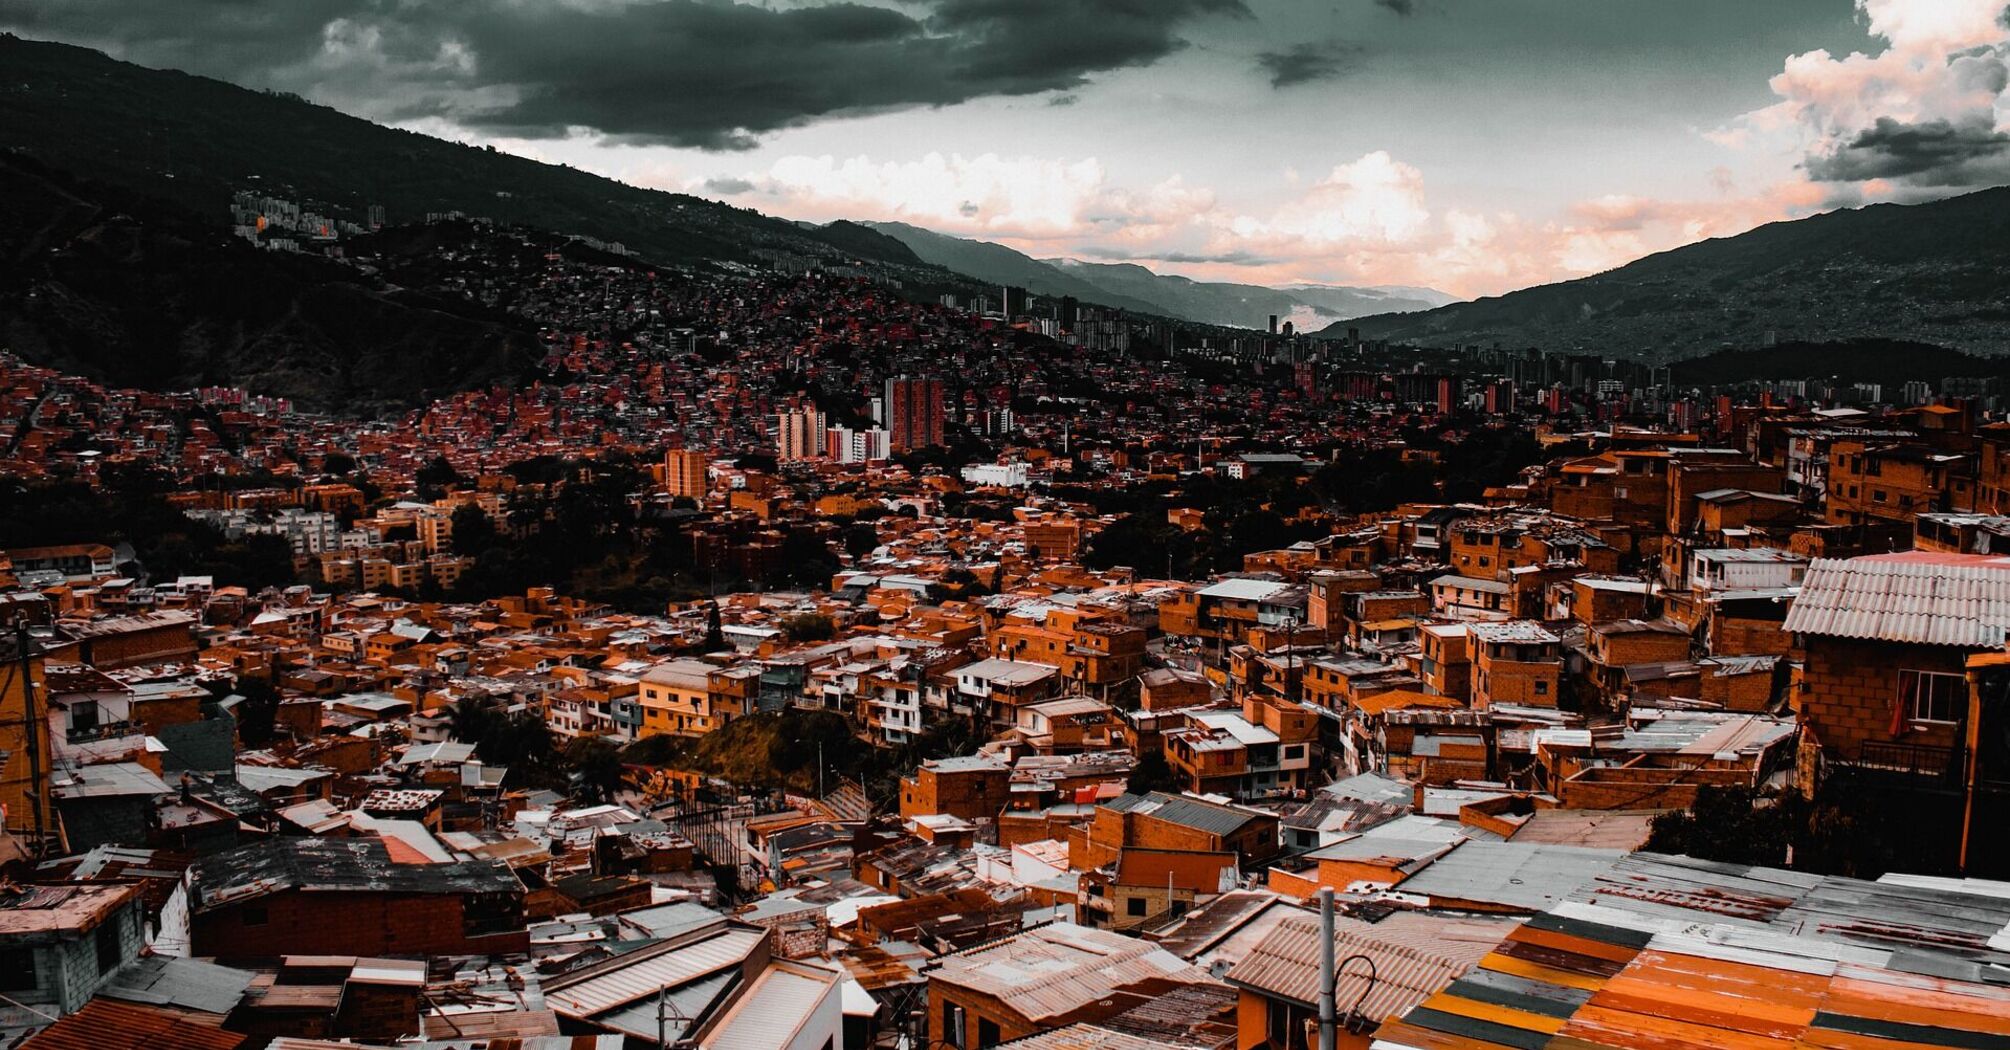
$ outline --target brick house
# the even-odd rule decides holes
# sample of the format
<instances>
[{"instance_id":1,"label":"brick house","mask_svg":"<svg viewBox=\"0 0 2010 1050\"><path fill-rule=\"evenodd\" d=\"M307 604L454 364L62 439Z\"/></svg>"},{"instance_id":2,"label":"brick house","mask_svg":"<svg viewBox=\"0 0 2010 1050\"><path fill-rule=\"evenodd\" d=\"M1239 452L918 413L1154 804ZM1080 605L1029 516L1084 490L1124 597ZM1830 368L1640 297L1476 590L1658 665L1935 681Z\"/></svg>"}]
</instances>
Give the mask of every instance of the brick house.
<instances>
[{"instance_id":1,"label":"brick house","mask_svg":"<svg viewBox=\"0 0 2010 1050\"><path fill-rule=\"evenodd\" d=\"M502 862L397 863L381 838L277 838L203 858L190 868L188 923L192 955L207 957L267 957L289 953L344 955L471 955L525 951L524 886Z\"/></svg>"},{"instance_id":2,"label":"brick house","mask_svg":"<svg viewBox=\"0 0 2010 1050\"><path fill-rule=\"evenodd\" d=\"M1279 851L1278 819L1274 814L1153 791L1147 795L1126 794L1098 807L1089 823L1069 830L1069 865L1078 871L1099 868L1116 861L1124 849L1131 847L1209 852L1235 852L1246 864L1267 859Z\"/></svg>"},{"instance_id":3,"label":"brick house","mask_svg":"<svg viewBox=\"0 0 2010 1050\"><path fill-rule=\"evenodd\" d=\"M995 819L1010 801L1011 767L1001 759L986 754L925 760L912 775L901 780L900 814L905 820L924 815L944 814L972 821Z\"/></svg>"},{"instance_id":4,"label":"brick house","mask_svg":"<svg viewBox=\"0 0 2010 1050\"><path fill-rule=\"evenodd\" d=\"M1422 625L1419 634L1419 653L1417 665L1424 692L1465 702L1471 696L1471 664L1468 626L1463 623L1435 623Z\"/></svg>"},{"instance_id":5,"label":"brick house","mask_svg":"<svg viewBox=\"0 0 2010 1050\"><path fill-rule=\"evenodd\" d=\"M1962 744L1969 695L1964 666L1970 654L2003 650L2010 623L2010 557L1913 552L1814 561L1783 623L1804 652L1803 671L1793 703L1811 739L1830 760L1936 775L1945 774Z\"/></svg>"},{"instance_id":6,"label":"brick house","mask_svg":"<svg viewBox=\"0 0 2010 1050\"><path fill-rule=\"evenodd\" d=\"M0 975L9 1005L49 1013L69 1013L80 1008L125 965L139 956L144 945L145 904L139 883L83 883L72 885L38 885L10 887L0 898Z\"/></svg>"},{"instance_id":7,"label":"brick house","mask_svg":"<svg viewBox=\"0 0 2010 1050\"><path fill-rule=\"evenodd\" d=\"M1857 524L1878 519L1911 524L1915 514L1927 511L1964 511L1974 508L1975 457L1944 452L1923 444L1876 444L1860 441L1838 441L1833 444L1826 497L1826 518L1832 524Z\"/></svg>"},{"instance_id":8,"label":"brick house","mask_svg":"<svg viewBox=\"0 0 2010 1050\"><path fill-rule=\"evenodd\" d=\"M1473 654L1472 706L1485 709L1496 702L1541 707L1557 707L1563 661L1560 638L1533 621L1518 621L1501 623L1473 623L1470 628Z\"/></svg>"},{"instance_id":9,"label":"brick house","mask_svg":"<svg viewBox=\"0 0 2010 1050\"><path fill-rule=\"evenodd\" d=\"M1182 914L1234 888L1239 861L1233 853L1145 849L1126 849L1112 867L1080 876L1080 905L1085 921L1116 930L1125 930Z\"/></svg>"}]
</instances>

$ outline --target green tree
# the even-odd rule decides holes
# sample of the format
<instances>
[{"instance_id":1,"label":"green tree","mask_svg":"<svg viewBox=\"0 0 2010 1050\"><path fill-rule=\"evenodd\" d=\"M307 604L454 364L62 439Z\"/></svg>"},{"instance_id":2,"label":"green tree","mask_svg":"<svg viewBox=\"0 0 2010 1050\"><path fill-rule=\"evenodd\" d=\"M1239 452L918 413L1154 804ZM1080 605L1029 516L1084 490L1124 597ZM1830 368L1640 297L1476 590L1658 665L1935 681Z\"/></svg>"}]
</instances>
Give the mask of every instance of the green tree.
<instances>
[{"instance_id":1,"label":"green tree","mask_svg":"<svg viewBox=\"0 0 2010 1050\"><path fill-rule=\"evenodd\" d=\"M465 503L456 507L451 516L453 546L456 553L464 556L478 557L496 544L498 534L493 521L477 504Z\"/></svg>"},{"instance_id":2,"label":"green tree","mask_svg":"<svg viewBox=\"0 0 2010 1050\"><path fill-rule=\"evenodd\" d=\"M586 798L596 802L610 802L623 787L623 769L621 748L610 740L600 737L580 737L567 744L564 756L581 794Z\"/></svg>"},{"instance_id":3,"label":"green tree","mask_svg":"<svg viewBox=\"0 0 2010 1050\"><path fill-rule=\"evenodd\" d=\"M836 629L835 622L830 615L819 613L804 613L784 617L780 624L785 639L792 643L804 643L826 641L834 637Z\"/></svg>"},{"instance_id":4,"label":"green tree","mask_svg":"<svg viewBox=\"0 0 2010 1050\"><path fill-rule=\"evenodd\" d=\"M1140 758L1127 783L1126 790L1134 794L1143 794L1154 791L1174 792L1180 789L1178 779L1161 751L1150 751Z\"/></svg>"},{"instance_id":5,"label":"green tree","mask_svg":"<svg viewBox=\"0 0 2010 1050\"><path fill-rule=\"evenodd\" d=\"M276 716L281 702L281 695L271 682L264 679L241 677L231 684L213 683L206 687L219 699L235 694L243 698L232 710L240 740L245 748L258 749L271 745L275 737Z\"/></svg>"},{"instance_id":6,"label":"green tree","mask_svg":"<svg viewBox=\"0 0 2010 1050\"><path fill-rule=\"evenodd\" d=\"M462 483L464 479L443 455L436 455L415 472L414 481L420 496L429 499L437 499L449 488Z\"/></svg>"}]
</instances>

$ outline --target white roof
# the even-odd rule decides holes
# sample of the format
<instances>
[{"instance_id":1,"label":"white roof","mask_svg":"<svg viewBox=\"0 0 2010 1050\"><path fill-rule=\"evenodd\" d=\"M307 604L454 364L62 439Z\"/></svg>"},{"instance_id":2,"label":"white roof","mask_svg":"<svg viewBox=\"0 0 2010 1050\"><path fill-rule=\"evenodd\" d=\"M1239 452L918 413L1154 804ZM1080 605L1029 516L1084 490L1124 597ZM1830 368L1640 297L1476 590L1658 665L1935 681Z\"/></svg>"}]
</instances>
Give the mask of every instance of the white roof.
<instances>
[{"instance_id":1,"label":"white roof","mask_svg":"<svg viewBox=\"0 0 2010 1050\"><path fill-rule=\"evenodd\" d=\"M1535 621L1510 621L1499 623L1474 624L1471 631L1472 637L1482 643L1529 643L1546 644L1559 642L1559 638Z\"/></svg>"},{"instance_id":2,"label":"white roof","mask_svg":"<svg viewBox=\"0 0 2010 1050\"><path fill-rule=\"evenodd\" d=\"M1821 636L1990 649L2003 647L2010 624L2010 557L1947 555L1880 555L1848 559L1819 559L1812 564L1782 626L1788 632Z\"/></svg>"},{"instance_id":3,"label":"white roof","mask_svg":"<svg viewBox=\"0 0 2010 1050\"><path fill-rule=\"evenodd\" d=\"M620 963L557 989L545 987L545 1000L552 1009L567 1016L586 1018L656 993L661 987L673 987L724 968L741 964L769 934L767 930L725 925L713 935L639 959L627 957L613 961Z\"/></svg>"},{"instance_id":4,"label":"white roof","mask_svg":"<svg viewBox=\"0 0 2010 1050\"><path fill-rule=\"evenodd\" d=\"M1246 746L1277 743L1280 738L1268 728L1250 723L1238 713L1227 711L1206 711L1189 714L1189 720L1233 736L1238 742Z\"/></svg>"},{"instance_id":5,"label":"white roof","mask_svg":"<svg viewBox=\"0 0 2010 1050\"><path fill-rule=\"evenodd\" d=\"M1197 592L1202 597L1226 598L1231 600L1261 601L1289 588L1288 584L1278 581L1232 578L1219 581Z\"/></svg>"},{"instance_id":6,"label":"white roof","mask_svg":"<svg viewBox=\"0 0 2010 1050\"><path fill-rule=\"evenodd\" d=\"M841 975L823 968L796 962L776 961L769 965L705 1040L706 1050L775 1050L789 1046L811 1019L825 999L836 991Z\"/></svg>"},{"instance_id":7,"label":"white roof","mask_svg":"<svg viewBox=\"0 0 2010 1050\"><path fill-rule=\"evenodd\" d=\"M1455 574L1445 574L1430 580L1431 587L1453 588L1488 593L1506 594L1511 590L1510 585L1500 581L1467 577Z\"/></svg>"},{"instance_id":8,"label":"white roof","mask_svg":"<svg viewBox=\"0 0 2010 1050\"><path fill-rule=\"evenodd\" d=\"M1058 668L1047 665L993 658L984 660L956 669L958 678L980 679L994 683L1019 684L1035 682L1058 673Z\"/></svg>"}]
</instances>

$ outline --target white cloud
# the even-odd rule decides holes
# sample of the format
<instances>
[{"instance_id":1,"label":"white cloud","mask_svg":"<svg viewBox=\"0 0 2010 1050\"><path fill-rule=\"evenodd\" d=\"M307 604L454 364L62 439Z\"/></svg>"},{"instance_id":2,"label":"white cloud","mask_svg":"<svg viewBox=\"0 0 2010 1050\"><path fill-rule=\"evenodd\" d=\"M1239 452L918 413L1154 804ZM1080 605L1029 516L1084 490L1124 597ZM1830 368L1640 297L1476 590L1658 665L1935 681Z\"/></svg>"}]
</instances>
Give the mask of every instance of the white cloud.
<instances>
[{"instance_id":1,"label":"white cloud","mask_svg":"<svg viewBox=\"0 0 2010 1050\"><path fill-rule=\"evenodd\" d=\"M1106 203L1122 213L1178 199L1182 191L1176 180L1136 195L1114 196L1101 163L1093 158L1071 161L1026 157L1009 158L989 153L974 157L930 153L913 161L875 161L867 157L789 156L778 159L764 172L749 173L742 178L753 186L748 195L778 196L790 201L790 213L815 218L863 218L906 221L956 233L1049 236L1077 231Z\"/></svg>"},{"instance_id":2,"label":"white cloud","mask_svg":"<svg viewBox=\"0 0 2010 1050\"><path fill-rule=\"evenodd\" d=\"M1425 202L1423 175L1416 167L1398 161L1385 151L1373 151L1352 162L1337 166L1299 199L1266 221L1240 216L1232 225L1238 234L1260 238L1281 236L1318 244L1332 244L1370 241L1403 242L1421 233L1431 216Z\"/></svg>"},{"instance_id":3,"label":"white cloud","mask_svg":"<svg viewBox=\"0 0 2010 1050\"><path fill-rule=\"evenodd\" d=\"M2010 27L2005 23L2005 0L1857 0L1869 34L1883 42L1882 50L1837 56L1823 49L1790 56L1768 84L1780 101L1747 114L1707 137L1732 149L1756 147L1801 152L1809 171L1824 182L1861 183L1884 177L1919 186L1975 185L2004 169L1985 162L2010 156L2010 149L1993 137L2010 119Z\"/></svg>"}]
</instances>

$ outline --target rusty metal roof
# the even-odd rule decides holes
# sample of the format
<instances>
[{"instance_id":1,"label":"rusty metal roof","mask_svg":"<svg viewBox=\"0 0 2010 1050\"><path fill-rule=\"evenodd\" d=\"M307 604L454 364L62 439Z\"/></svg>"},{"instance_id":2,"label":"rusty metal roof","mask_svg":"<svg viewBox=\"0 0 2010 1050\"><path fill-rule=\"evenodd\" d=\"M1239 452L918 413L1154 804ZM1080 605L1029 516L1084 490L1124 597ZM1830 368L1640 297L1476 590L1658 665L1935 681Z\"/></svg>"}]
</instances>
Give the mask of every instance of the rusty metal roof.
<instances>
[{"instance_id":1,"label":"rusty metal roof","mask_svg":"<svg viewBox=\"0 0 2010 1050\"><path fill-rule=\"evenodd\" d=\"M96 998L23 1042L22 1050L193 1050L236 1050L250 1040L248 1036L221 1030L222 1015L158 1006L129 1003Z\"/></svg>"},{"instance_id":2,"label":"rusty metal roof","mask_svg":"<svg viewBox=\"0 0 2010 1050\"><path fill-rule=\"evenodd\" d=\"M1111 932L1062 921L943 957L931 971L935 979L993 996L1025 1017L1036 1020L1061 1015L1110 996L1117 989L1155 979L1208 984L1213 978L1154 944Z\"/></svg>"},{"instance_id":3,"label":"rusty metal roof","mask_svg":"<svg viewBox=\"0 0 2010 1050\"><path fill-rule=\"evenodd\" d=\"M1992 933L2010 924L2010 896L2000 884L1973 886L1950 880L1869 882L1684 858L1636 854L1550 910L1532 918L1443 991L1375 1033L1374 1050L1635 1047L1835 1048L1990 1047L2010 1045L2010 985L2000 974L2010 957L1992 945Z\"/></svg>"}]
</instances>

